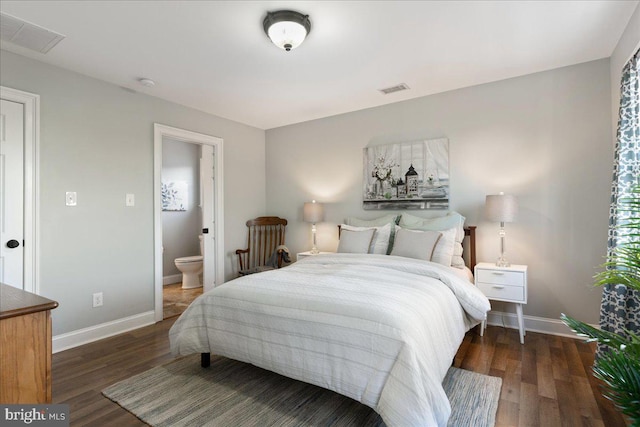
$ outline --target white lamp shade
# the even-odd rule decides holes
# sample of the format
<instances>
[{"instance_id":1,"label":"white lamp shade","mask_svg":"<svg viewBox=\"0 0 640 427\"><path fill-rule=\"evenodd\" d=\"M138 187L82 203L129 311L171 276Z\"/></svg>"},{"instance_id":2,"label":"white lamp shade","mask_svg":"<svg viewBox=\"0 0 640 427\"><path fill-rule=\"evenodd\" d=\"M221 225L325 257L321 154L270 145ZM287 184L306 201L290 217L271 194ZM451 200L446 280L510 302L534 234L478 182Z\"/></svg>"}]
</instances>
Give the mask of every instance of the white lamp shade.
<instances>
[{"instance_id":1,"label":"white lamp shade","mask_svg":"<svg viewBox=\"0 0 640 427\"><path fill-rule=\"evenodd\" d=\"M485 211L485 215L488 220L496 222L513 222L516 220L518 212L518 203L515 196L500 194L498 195L486 195Z\"/></svg>"},{"instance_id":2,"label":"white lamp shade","mask_svg":"<svg viewBox=\"0 0 640 427\"><path fill-rule=\"evenodd\" d=\"M323 205L314 201L312 202L308 202L304 203L303 214L303 219L305 222L314 223L322 222L324 219L324 212Z\"/></svg>"}]
</instances>

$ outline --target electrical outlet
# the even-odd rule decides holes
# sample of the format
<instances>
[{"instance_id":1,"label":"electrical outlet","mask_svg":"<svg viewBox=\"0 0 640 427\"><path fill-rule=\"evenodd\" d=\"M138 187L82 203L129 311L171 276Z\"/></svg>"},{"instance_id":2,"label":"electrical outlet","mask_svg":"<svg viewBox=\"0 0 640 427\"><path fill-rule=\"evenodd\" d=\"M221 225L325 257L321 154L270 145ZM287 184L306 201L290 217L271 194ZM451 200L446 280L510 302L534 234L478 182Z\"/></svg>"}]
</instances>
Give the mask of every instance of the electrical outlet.
<instances>
[{"instance_id":1,"label":"electrical outlet","mask_svg":"<svg viewBox=\"0 0 640 427\"><path fill-rule=\"evenodd\" d=\"M103 293L101 292L97 293L94 293L93 296L93 307L99 307L103 305Z\"/></svg>"}]
</instances>

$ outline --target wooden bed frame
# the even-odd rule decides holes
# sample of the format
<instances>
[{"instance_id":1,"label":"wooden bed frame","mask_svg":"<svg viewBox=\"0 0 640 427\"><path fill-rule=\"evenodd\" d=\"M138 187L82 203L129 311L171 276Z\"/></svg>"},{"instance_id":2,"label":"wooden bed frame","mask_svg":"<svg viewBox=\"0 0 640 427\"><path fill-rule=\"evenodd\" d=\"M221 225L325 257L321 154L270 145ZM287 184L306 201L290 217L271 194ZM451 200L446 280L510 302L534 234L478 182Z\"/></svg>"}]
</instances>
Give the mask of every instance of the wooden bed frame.
<instances>
[{"instance_id":1,"label":"wooden bed frame","mask_svg":"<svg viewBox=\"0 0 640 427\"><path fill-rule=\"evenodd\" d=\"M477 226L465 226L464 228L465 236L469 238L468 243L467 251L463 250L463 254L466 253L468 254L468 266L473 273L474 269L477 262L476 255L476 234L475 236Z\"/></svg>"}]
</instances>

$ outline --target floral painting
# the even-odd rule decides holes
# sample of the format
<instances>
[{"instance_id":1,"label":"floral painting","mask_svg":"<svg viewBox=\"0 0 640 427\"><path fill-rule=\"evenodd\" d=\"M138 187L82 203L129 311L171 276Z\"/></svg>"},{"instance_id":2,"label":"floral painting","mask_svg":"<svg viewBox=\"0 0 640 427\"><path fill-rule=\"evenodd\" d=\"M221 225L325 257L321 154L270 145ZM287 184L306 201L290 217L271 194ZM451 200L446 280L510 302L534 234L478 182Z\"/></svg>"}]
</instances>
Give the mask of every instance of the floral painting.
<instances>
[{"instance_id":1,"label":"floral painting","mask_svg":"<svg viewBox=\"0 0 640 427\"><path fill-rule=\"evenodd\" d=\"M186 181L172 181L168 182L163 182L161 186L162 188L162 211L186 211L188 206L188 185Z\"/></svg>"},{"instance_id":2,"label":"floral painting","mask_svg":"<svg viewBox=\"0 0 640 427\"><path fill-rule=\"evenodd\" d=\"M363 209L448 209L449 203L449 155L448 138L435 139L369 147L364 148Z\"/></svg>"}]
</instances>

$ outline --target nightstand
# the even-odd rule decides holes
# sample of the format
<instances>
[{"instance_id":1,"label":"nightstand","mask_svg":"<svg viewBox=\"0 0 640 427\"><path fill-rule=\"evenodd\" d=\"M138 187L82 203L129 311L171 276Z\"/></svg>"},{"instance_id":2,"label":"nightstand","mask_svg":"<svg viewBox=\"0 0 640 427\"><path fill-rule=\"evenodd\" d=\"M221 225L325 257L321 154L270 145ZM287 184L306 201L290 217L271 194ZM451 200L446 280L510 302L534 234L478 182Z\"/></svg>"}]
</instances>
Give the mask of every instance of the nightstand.
<instances>
[{"instance_id":1,"label":"nightstand","mask_svg":"<svg viewBox=\"0 0 640 427\"><path fill-rule=\"evenodd\" d=\"M312 256L314 256L315 255L310 252L312 251L307 251L305 252L297 253L296 259L297 261L305 257ZM319 252L319 254L329 254L334 252Z\"/></svg>"},{"instance_id":2,"label":"nightstand","mask_svg":"<svg viewBox=\"0 0 640 427\"><path fill-rule=\"evenodd\" d=\"M509 267L499 267L492 263L480 263L475 266L474 276L476 286L491 300L507 302L516 304L516 309L518 321L520 338L521 344L524 344L525 329L523 319L522 305L527 303L527 265L512 265ZM480 335L483 335L486 324L486 319L482 322Z\"/></svg>"}]
</instances>

